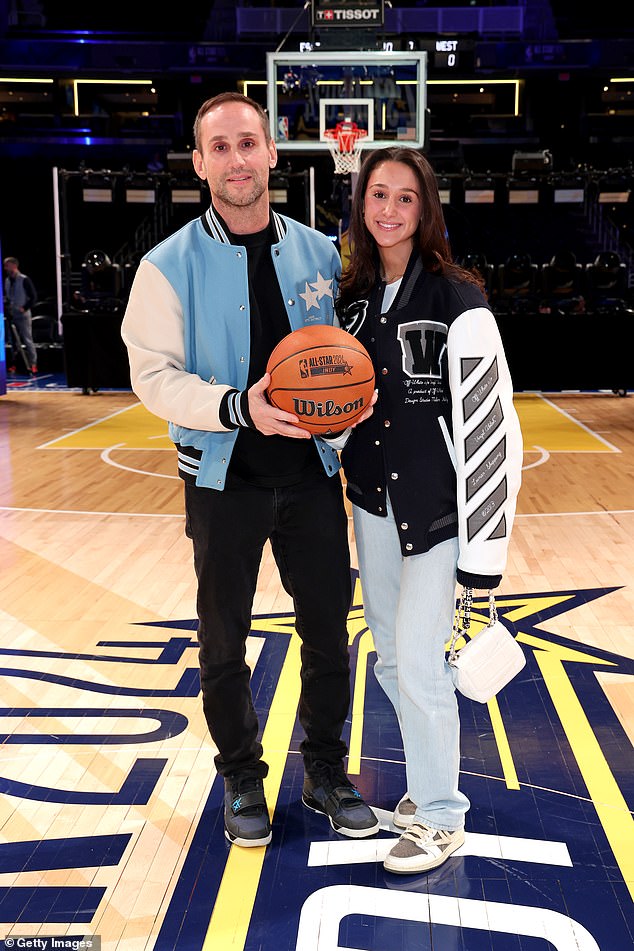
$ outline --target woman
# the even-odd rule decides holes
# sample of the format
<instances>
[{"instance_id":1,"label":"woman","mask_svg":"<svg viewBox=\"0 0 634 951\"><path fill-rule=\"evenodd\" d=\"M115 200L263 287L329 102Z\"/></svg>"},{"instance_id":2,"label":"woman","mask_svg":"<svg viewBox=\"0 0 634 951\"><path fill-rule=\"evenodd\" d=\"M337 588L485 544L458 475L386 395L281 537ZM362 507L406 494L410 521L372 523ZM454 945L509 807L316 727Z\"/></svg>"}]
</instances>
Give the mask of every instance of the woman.
<instances>
[{"instance_id":1,"label":"woman","mask_svg":"<svg viewBox=\"0 0 634 951\"><path fill-rule=\"evenodd\" d=\"M493 589L501 583L521 478L522 438L513 402L512 384L497 325L477 277L453 264L434 171L422 154L407 146L369 152L360 170L352 204L350 225L351 259L341 278L337 308L341 323L364 343L374 362L379 396L372 417L347 433L342 458L353 516L366 620L372 632L377 655L375 675L396 710L406 759L407 790L394 811L394 825L405 830L384 861L387 871L404 874L425 872L439 865L464 843L464 820L470 802L459 789L459 715L452 674L444 656L455 613L456 581L466 589Z\"/></svg>"}]
</instances>

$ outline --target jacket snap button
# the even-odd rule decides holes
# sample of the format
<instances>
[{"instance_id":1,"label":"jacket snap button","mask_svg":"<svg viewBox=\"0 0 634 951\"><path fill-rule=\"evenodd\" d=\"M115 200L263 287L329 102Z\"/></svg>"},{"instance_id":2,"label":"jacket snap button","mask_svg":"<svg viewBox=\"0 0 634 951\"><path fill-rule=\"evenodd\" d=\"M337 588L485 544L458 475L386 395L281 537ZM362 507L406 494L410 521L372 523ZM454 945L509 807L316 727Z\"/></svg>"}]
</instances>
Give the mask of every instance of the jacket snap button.
<instances>
[{"instance_id":1,"label":"jacket snap button","mask_svg":"<svg viewBox=\"0 0 634 951\"><path fill-rule=\"evenodd\" d=\"M407 528L409 527L407 522L403 522L402 524L401 522L401 529L405 530L409 529Z\"/></svg>"},{"instance_id":2,"label":"jacket snap button","mask_svg":"<svg viewBox=\"0 0 634 951\"><path fill-rule=\"evenodd\" d=\"M385 420L384 423L384 427L389 428L391 424L390 420Z\"/></svg>"},{"instance_id":3,"label":"jacket snap button","mask_svg":"<svg viewBox=\"0 0 634 951\"><path fill-rule=\"evenodd\" d=\"M382 375L387 375L388 373L388 372L387 368L381 368L383 369L381 371Z\"/></svg>"},{"instance_id":4,"label":"jacket snap button","mask_svg":"<svg viewBox=\"0 0 634 951\"><path fill-rule=\"evenodd\" d=\"M397 480L399 476L398 477L398 473L393 472L390 476L392 480Z\"/></svg>"},{"instance_id":5,"label":"jacket snap button","mask_svg":"<svg viewBox=\"0 0 634 951\"><path fill-rule=\"evenodd\" d=\"M382 487L380 486L378 486L376 490L377 492L381 493L382 491Z\"/></svg>"},{"instance_id":6,"label":"jacket snap button","mask_svg":"<svg viewBox=\"0 0 634 951\"><path fill-rule=\"evenodd\" d=\"M239 308L240 310L241 311L245 311L245 305L241 304Z\"/></svg>"},{"instance_id":7,"label":"jacket snap button","mask_svg":"<svg viewBox=\"0 0 634 951\"><path fill-rule=\"evenodd\" d=\"M410 551L413 549L413 545L411 543L407 543L405 547L406 547L406 550Z\"/></svg>"},{"instance_id":8,"label":"jacket snap button","mask_svg":"<svg viewBox=\"0 0 634 951\"><path fill-rule=\"evenodd\" d=\"M293 306L295 304L295 300L291 298L291 299L288 300L288 304L291 306Z\"/></svg>"},{"instance_id":9,"label":"jacket snap button","mask_svg":"<svg viewBox=\"0 0 634 951\"><path fill-rule=\"evenodd\" d=\"M387 318L383 316L380 318L380 322L383 324L385 324L387 322Z\"/></svg>"}]
</instances>

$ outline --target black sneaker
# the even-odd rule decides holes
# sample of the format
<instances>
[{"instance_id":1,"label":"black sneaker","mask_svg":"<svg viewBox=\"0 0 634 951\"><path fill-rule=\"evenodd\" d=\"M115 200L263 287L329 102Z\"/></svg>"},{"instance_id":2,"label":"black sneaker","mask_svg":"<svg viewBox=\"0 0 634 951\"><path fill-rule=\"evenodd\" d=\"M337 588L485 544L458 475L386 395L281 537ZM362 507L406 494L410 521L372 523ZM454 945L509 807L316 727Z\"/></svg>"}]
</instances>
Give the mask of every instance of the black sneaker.
<instances>
[{"instance_id":1,"label":"black sneaker","mask_svg":"<svg viewBox=\"0 0 634 951\"><path fill-rule=\"evenodd\" d=\"M342 766L319 762L315 762L305 776L302 798L303 804L310 809L327 816L334 831L353 838L363 838L375 834L381 828L377 817L348 778Z\"/></svg>"},{"instance_id":2,"label":"black sneaker","mask_svg":"<svg viewBox=\"0 0 634 951\"><path fill-rule=\"evenodd\" d=\"M248 775L234 774L225 778L225 795L224 814L225 836L233 844L244 847L253 847L269 845L272 835L270 821L264 791L262 779Z\"/></svg>"}]
</instances>

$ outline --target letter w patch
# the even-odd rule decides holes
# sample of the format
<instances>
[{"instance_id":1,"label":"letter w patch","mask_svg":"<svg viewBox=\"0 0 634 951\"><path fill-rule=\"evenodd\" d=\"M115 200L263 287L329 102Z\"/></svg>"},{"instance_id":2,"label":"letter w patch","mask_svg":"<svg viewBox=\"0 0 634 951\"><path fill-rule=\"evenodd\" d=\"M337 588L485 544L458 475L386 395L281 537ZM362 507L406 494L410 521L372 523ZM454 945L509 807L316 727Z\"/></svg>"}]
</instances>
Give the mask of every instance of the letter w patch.
<instances>
[{"instance_id":1,"label":"letter w patch","mask_svg":"<svg viewBox=\"0 0 634 951\"><path fill-rule=\"evenodd\" d=\"M398 338L401 346L403 370L410 377L420 377L440 379L441 375L441 363L446 347L447 342L448 328L446 324L433 321L420 320L402 324L398 329Z\"/></svg>"}]
</instances>

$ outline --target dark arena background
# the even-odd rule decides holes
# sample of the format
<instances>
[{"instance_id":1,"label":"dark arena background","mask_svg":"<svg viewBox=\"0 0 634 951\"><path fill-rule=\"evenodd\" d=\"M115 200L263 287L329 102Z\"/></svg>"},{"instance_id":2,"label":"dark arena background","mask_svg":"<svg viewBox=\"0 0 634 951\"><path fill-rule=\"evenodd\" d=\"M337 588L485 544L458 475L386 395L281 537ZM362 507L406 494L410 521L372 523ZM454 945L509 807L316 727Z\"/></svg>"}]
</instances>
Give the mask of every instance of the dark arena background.
<instances>
[{"instance_id":1,"label":"dark arena background","mask_svg":"<svg viewBox=\"0 0 634 951\"><path fill-rule=\"evenodd\" d=\"M574 4L553 0L449 4L380 0L219 1L164 8L148 3L0 0L0 240L2 256L16 256L39 292L33 321L39 372L0 363L0 949L90 948L94 951L630 951L634 946L634 439L634 14L631 3ZM509 360L524 441L522 484L507 569L497 598L500 617L524 650L527 665L506 689L486 705L461 698L461 785L471 802L464 845L435 872L400 877L384 871L383 860L398 834L390 818L404 787L405 764L396 719L375 678L373 638L365 622L351 518L354 595L348 619L353 701L345 729L349 774L381 821L376 838L347 840L302 806L301 730L297 721L299 650L293 610L267 546L258 584L247 654L269 773L265 783L274 836L267 848L232 848L223 835L223 790L202 710L197 661L195 581L172 445L164 423L144 410L132 390L120 328L132 279L143 253L205 209L210 195L192 170L192 124L201 101L226 89L245 92L267 108L279 158L269 184L272 206L328 235L344 257L356 170L336 171L332 132L343 119L364 132L360 151L394 142L423 150L437 173L452 250L459 261L481 271ZM475 627L486 623L486 597L472 608Z\"/></svg>"}]
</instances>

